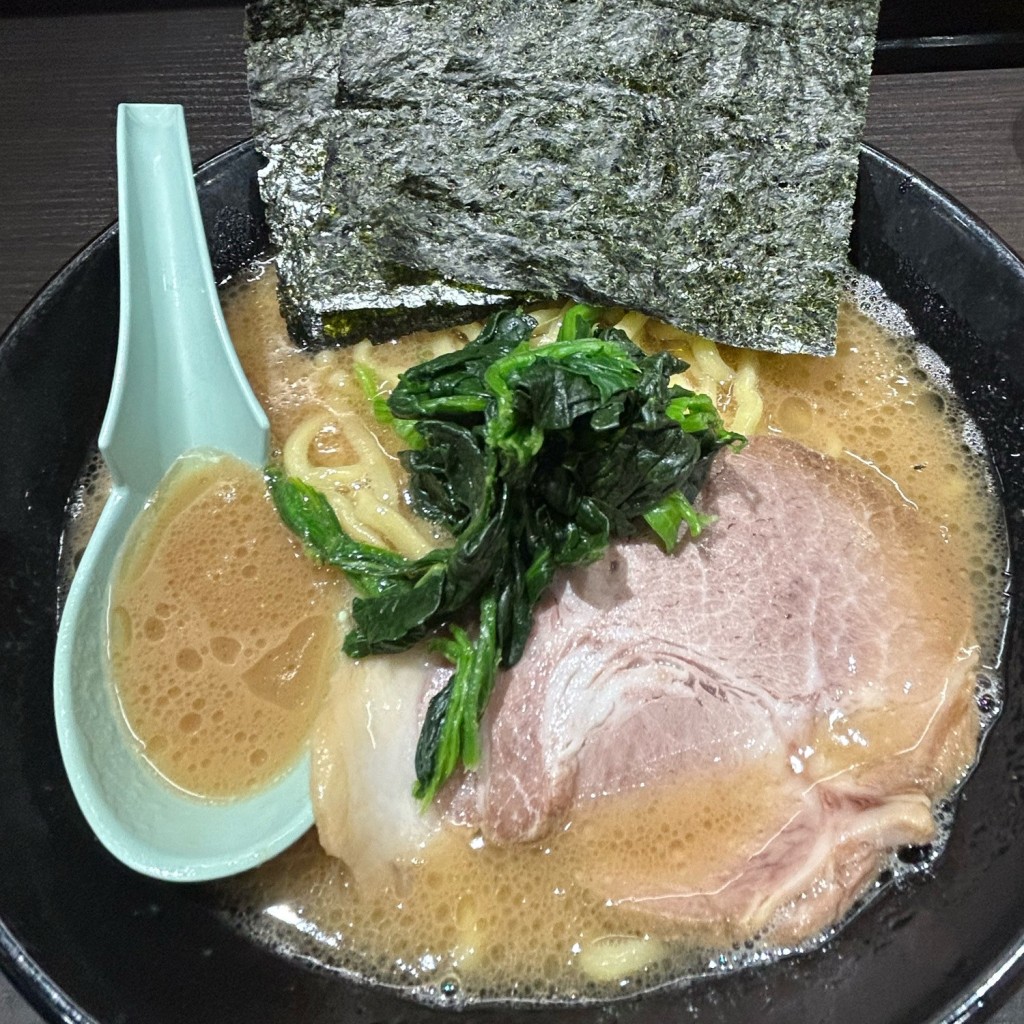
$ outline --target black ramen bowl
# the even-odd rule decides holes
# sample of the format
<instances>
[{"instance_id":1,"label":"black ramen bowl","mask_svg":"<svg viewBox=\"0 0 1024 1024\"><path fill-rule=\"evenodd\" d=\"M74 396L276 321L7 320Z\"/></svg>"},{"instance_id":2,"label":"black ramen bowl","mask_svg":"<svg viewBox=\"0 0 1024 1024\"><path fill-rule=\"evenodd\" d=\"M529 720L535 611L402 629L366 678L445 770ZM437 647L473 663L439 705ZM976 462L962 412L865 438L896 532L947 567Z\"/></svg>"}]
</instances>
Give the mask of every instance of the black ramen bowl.
<instances>
[{"instance_id":1,"label":"black ramen bowl","mask_svg":"<svg viewBox=\"0 0 1024 1024\"><path fill-rule=\"evenodd\" d=\"M50 1020L191 1024L266 1024L434 1020L446 1012L276 954L232 929L208 886L162 883L133 873L111 857L91 834L72 797L59 756L52 714L52 667L56 627L57 565L65 502L101 423L114 364L118 305L117 234L111 228L60 273L0 341L0 962L26 997ZM1018 609L1010 622L1004 662L1005 706L962 793L949 846L930 872L889 888L822 949L775 963L599 1006L548 1006L538 1015L548 1022L677 1021L704 1024L951 1024L980 1016L1010 988L1024 958L1024 623ZM1024 565L1024 267L999 240L947 196L875 150L862 152L851 260L905 309L913 325L949 365L955 387L985 435L1003 494L1013 561ZM255 178L258 160L251 145L241 145L204 166L197 176L216 272L223 277L256 255L267 242ZM461 1011L467 1022L538 1017L536 1010L495 1005Z\"/></svg>"}]
</instances>

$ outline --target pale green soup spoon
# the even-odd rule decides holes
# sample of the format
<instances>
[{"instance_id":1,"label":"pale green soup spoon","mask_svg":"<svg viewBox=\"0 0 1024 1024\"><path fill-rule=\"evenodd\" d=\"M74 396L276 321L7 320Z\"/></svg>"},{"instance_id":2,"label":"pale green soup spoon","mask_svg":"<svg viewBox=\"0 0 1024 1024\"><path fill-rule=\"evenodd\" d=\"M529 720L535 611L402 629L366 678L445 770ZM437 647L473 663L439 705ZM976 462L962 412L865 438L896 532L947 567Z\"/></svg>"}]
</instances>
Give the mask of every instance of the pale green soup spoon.
<instances>
[{"instance_id":1,"label":"pale green soup spoon","mask_svg":"<svg viewBox=\"0 0 1024 1024\"><path fill-rule=\"evenodd\" d=\"M119 107L117 129L120 267L120 330L112 390L99 438L99 448L111 472L113 488L73 580L59 627L54 672L55 717L60 747L72 790L90 827L112 855L139 872L166 880L197 881L230 875L261 863L291 843L312 824L308 753L281 779L242 799L206 802L173 787L144 760L117 707L107 659L107 617L111 577L124 537L175 460L192 450L215 449L261 467L268 455L269 424L243 374L222 317L198 206L182 108L175 105L124 104Z\"/></svg>"}]
</instances>

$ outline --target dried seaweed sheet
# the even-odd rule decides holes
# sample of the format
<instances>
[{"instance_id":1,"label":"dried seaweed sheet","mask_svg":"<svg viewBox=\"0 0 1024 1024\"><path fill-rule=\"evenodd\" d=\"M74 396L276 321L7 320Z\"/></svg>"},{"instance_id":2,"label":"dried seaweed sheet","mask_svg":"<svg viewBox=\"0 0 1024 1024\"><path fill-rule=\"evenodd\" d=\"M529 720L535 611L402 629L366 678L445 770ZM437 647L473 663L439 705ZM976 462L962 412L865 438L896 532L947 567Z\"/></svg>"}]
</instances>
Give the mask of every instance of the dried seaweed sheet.
<instances>
[{"instance_id":1,"label":"dried seaweed sheet","mask_svg":"<svg viewBox=\"0 0 1024 1024\"><path fill-rule=\"evenodd\" d=\"M280 262L285 308L304 333L370 333L368 311L410 316L504 301L512 294L558 295L641 310L678 326L729 343L784 352L830 353L834 343L838 278L845 264L878 0L440 0L354 0L331 3L264 0L248 8L250 87L258 144L269 160L261 182Z\"/></svg>"}]
</instances>

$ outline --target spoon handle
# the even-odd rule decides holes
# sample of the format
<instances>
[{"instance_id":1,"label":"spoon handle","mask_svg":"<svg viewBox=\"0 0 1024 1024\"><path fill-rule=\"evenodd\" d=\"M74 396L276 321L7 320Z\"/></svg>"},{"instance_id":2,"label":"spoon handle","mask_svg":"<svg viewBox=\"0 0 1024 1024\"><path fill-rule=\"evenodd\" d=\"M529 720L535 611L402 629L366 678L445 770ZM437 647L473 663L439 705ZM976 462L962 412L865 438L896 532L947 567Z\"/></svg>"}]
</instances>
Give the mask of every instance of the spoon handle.
<instances>
[{"instance_id":1,"label":"spoon handle","mask_svg":"<svg viewBox=\"0 0 1024 1024\"><path fill-rule=\"evenodd\" d=\"M267 458L269 430L267 418L246 381L223 320L198 203L182 107L178 105L121 104L118 111L117 146L120 265L120 327L113 385L98 443L115 482L148 497L177 457L196 448L217 448L260 466Z\"/></svg>"}]
</instances>

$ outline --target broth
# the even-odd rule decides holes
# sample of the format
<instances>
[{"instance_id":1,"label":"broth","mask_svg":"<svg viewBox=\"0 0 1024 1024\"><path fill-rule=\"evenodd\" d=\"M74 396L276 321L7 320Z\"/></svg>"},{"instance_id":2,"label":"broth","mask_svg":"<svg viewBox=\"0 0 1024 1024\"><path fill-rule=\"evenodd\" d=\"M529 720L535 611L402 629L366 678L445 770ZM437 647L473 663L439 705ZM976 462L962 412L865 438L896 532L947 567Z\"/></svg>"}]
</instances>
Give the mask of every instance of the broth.
<instances>
[{"instance_id":1,"label":"broth","mask_svg":"<svg viewBox=\"0 0 1024 1024\"><path fill-rule=\"evenodd\" d=\"M231 898L247 928L286 951L346 971L404 986L427 999L590 998L651 987L690 974L755 960L771 952L724 921L714 928L689 929L653 915L622 911L596 901L582 882L603 857L684 861L713 859L717 845L772 827L769 782L776 767L754 764L743 775L636 792L576 812L561 833L546 841L510 848L493 847L466 830L449 830L398 868L388 884L359 892L343 865L323 855L312 835L273 863L231 885ZM942 384L941 365L910 336L885 329L850 301L841 310L837 358L755 356L765 412L760 431L792 437L817 450L851 461L892 488L898 500L916 509L940 538L946 557L929 569L940 587L970 588L985 664L993 663L1001 623L1005 544L983 455L969 426ZM393 379L400 367L435 354L437 342L422 336L408 342L307 355L291 348L280 324L271 273L227 298L227 318L244 364L280 435L296 428L303 406L322 401L321 383L329 379L356 409L367 404L353 381L353 360L372 360L384 380ZM648 325L644 347L672 346L673 334ZM368 418L366 422L390 457L401 446ZM743 354L722 348L724 358L734 369ZM680 827L687 816L697 827Z\"/></svg>"},{"instance_id":2,"label":"broth","mask_svg":"<svg viewBox=\"0 0 1024 1024\"><path fill-rule=\"evenodd\" d=\"M482 999L588 999L635 991L693 975L742 965L822 942L833 929L784 948L737 932L729 920L698 929L595 901L584 882L604 857L638 859L661 871L713 861L717 847L773 828L771 782L779 766L753 763L742 770L641 790L577 809L560 833L545 841L501 848L464 829L449 829L402 863L379 885L357 889L344 864L323 854L313 832L276 860L221 887L225 906L239 926L280 951L347 973L405 987L410 994L447 1005ZM994 673L1004 614L1005 538L981 443L947 388L941 363L912 337L899 315L864 280L851 280L852 299L842 306L835 359L721 352L726 372L754 358L764 410L759 432L784 436L855 465L890 488L895 500L915 510L940 543L942 557L927 570L940 585L970 593L980 653L981 730L999 707ZM270 418L273 441L278 450L307 423L304 445L327 474L345 468L352 459L351 438L338 422L355 409L395 486L357 481L374 503L419 531L407 544L428 546L440 539L412 517L396 465L401 442L374 421L355 364L369 364L385 388L402 369L473 335L415 336L397 343L308 354L291 346L279 315L271 269L233 287L225 297L225 316L247 375ZM679 334L647 321L637 338L646 348L676 347ZM896 871L924 870L942 848L943 832L913 867L891 858ZM727 373L718 394L726 416L733 396ZM876 724L879 745L885 746L884 725ZM78 537L68 558L86 542Z\"/></svg>"},{"instance_id":3,"label":"broth","mask_svg":"<svg viewBox=\"0 0 1024 1024\"><path fill-rule=\"evenodd\" d=\"M297 542L282 530L259 470L226 456L211 458L193 455L177 462L126 539L111 594L109 617L111 667L121 711L146 760L173 785L201 797L226 798L249 793L284 773L302 753L340 643L336 622L339 609L337 586L303 556Z\"/></svg>"}]
</instances>

